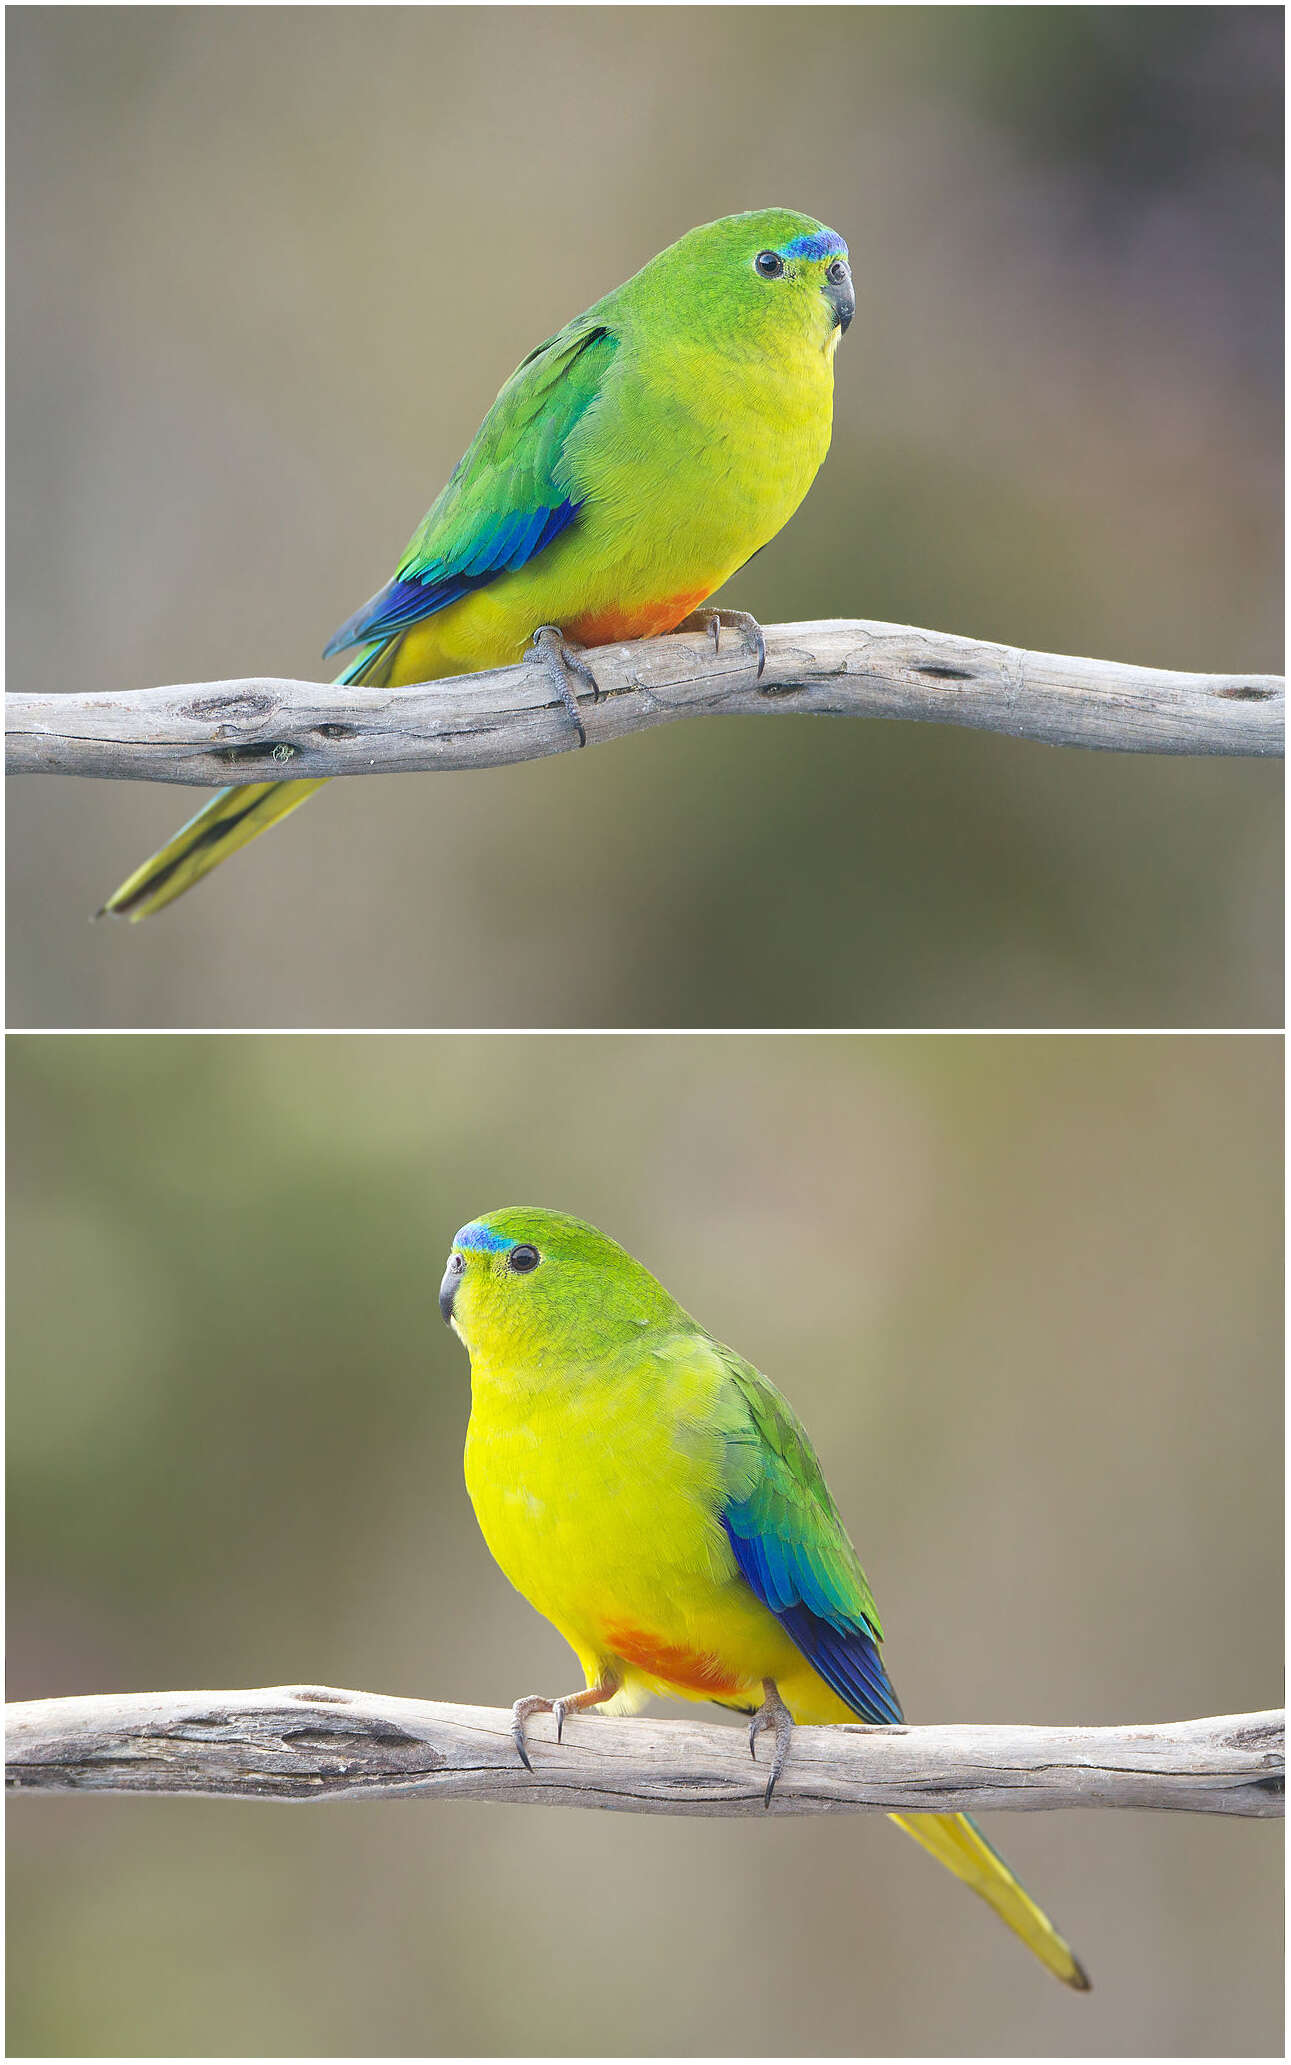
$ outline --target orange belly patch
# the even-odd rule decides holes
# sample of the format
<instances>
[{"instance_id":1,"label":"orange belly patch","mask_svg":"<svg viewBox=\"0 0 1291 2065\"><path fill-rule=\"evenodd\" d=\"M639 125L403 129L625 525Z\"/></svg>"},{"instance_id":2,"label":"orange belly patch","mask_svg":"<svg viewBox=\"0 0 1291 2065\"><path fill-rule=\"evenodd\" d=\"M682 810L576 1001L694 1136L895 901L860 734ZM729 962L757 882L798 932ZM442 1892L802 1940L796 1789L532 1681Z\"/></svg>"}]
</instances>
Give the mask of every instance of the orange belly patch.
<instances>
[{"instance_id":1,"label":"orange belly patch","mask_svg":"<svg viewBox=\"0 0 1291 2065\"><path fill-rule=\"evenodd\" d=\"M617 605L579 618L563 626L567 634L588 647L659 635L673 629L713 591L707 587L668 600L632 605Z\"/></svg>"},{"instance_id":2,"label":"orange belly patch","mask_svg":"<svg viewBox=\"0 0 1291 2065\"><path fill-rule=\"evenodd\" d=\"M741 1684L715 1656L668 1645L645 1631L629 1628L610 1628L605 1630L605 1641L617 1657L663 1683L711 1694L733 1693L741 1689Z\"/></svg>"}]
</instances>

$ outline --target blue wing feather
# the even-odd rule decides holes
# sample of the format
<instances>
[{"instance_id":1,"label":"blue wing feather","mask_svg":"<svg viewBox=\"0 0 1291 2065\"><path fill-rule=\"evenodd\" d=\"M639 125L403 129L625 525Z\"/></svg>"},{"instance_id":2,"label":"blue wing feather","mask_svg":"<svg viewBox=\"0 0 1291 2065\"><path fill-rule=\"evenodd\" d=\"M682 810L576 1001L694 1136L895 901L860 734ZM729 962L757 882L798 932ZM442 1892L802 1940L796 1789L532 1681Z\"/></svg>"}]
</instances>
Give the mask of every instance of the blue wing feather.
<instances>
[{"instance_id":1,"label":"blue wing feather","mask_svg":"<svg viewBox=\"0 0 1291 2065\"><path fill-rule=\"evenodd\" d=\"M882 1663L876 1642L867 1625L846 1619L835 1607L832 1612L799 1551L773 1536L740 1530L751 1523L748 1505L728 1509L723 1523L740 1571L757 1596L765 1603L809 1662L830 1687L862 1719L875 1724L899 1723L903 1718L902 1709Z\"/></svg>"},{"instance_id":2,"label":"blue wing feather","mask_svg":"<svg viewBox=\"0 0 1291 2065\"><path fill-rule=\"evenodd\" d=\"M516 571L545 549L576 519L584 502L565 473L568 439L593 401L617 349L617 338L603 325L584 316L531 353L506 384L465 456L414 536L393 579L342 625L324 649L327 657L356 644L376 644L447 607L506 572Z\"/></svg>"},{"instance_id":3,"label":"blue wing feather","mask_svg":"<svg viewBox=\"0 0 1291 2065\"><path fill-rule=\"evenodd\" d=\"M323 651L327 658L353 645L383 639L447 607L504 572L521 568L573 521L583 504L566 499L557 507L505 518L495 531L474 542L467 556L450 568L438 561L415 578L396 577L339 628Z\"/></svg>"},{"instance_id":4,"label":"blue wing feather","mask_svg":"<svg viewBox=\"0 0 1291 2065\"><path fill-rule=\"evenodd\" d=\"M863 1720L876 1724L900 1722L903 1713L880 1656L882 1629L870 1589L806 1435L785 1400L761 1374L716 1342L737 1402L727 1433L726 1502L721 1518L739 1571L759 1600L774 1614L802 1654L842 1701Z\"/></svg>"}]
</instances>

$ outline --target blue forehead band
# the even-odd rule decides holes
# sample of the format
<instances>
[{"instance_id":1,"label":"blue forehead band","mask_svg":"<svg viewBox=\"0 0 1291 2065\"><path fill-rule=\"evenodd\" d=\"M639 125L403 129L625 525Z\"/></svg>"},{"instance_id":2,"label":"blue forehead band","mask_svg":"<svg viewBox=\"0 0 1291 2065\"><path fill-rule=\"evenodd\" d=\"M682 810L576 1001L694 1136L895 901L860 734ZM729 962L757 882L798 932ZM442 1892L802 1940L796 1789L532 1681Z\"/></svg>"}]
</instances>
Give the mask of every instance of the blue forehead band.
<instances>
[{"instance_id":1,"label":"blue forehead band","mask_svg":"<svg viewBox=\"0 0 1291 2065\"><path fill-rule=\"evenodd\" d=\"M816 260L832 254L846 255L846 243L833 231L823 230L811 235L799 236L781 248L781 255L787 259L801 259Z\"/></svg>"},{"instance_id":2,"label":"blue forehead band","mask_svg":"<svg viewBox=\"0 0 1291 2065\"><path fill-rule=\"evenodd\" d=\"M492 1230L477 1222L471 1222L458 1232L452 1244L454 1248L487 1252L499 1252L507 1250L517 1245L514 1240Z\"/></svg>"}]
</instances>

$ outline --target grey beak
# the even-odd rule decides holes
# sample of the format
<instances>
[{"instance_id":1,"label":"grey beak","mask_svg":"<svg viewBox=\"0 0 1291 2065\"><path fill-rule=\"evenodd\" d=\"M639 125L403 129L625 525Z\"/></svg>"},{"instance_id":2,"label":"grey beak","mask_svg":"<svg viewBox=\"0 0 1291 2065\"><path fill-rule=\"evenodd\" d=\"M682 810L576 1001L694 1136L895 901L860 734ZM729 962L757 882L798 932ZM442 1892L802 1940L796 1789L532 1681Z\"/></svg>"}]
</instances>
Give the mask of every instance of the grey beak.
<instances>
[{"instance_id":1,"label":"grey beak","mask_svg":"<svg viewBox=\"0 0 1291 2065\"><path fill-rule=\"evenodd\" d=\"M837 282L826 280L823 291L834 313L836 325L845 333L855 313L856 303L850 269L847 269L845 279Z\"/></svg>"},{"instance_id":2,"label":"grey beak","mask_svg":"<svg viewBox=\"0 0 1291 2065\"><path fill-rule=\"evenodd\" d=\"M454 1302L458 1286L461 1280L462 1268L460 1257L452 1256L441 1282L438 1299L440 1312L445 1323L451 1323Z\"/></svg>"}]
</instances>

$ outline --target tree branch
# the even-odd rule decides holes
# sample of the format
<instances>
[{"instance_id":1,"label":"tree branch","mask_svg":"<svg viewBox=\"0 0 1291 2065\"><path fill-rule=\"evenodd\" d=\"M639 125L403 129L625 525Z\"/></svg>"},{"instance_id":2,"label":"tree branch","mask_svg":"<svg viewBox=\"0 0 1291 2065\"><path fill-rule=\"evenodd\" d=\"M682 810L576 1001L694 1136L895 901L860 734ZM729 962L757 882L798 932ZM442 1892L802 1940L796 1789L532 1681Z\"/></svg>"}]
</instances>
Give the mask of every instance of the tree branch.
<instances>
[{"instance_id":1,"label":"tree branch","mask_svg":"<svg viewBox=\"0 0 1291 2065\"><path fill-rule=\"evenodd\" d=\"M509 1712L323 1688L286 1686L263 1690L104 1695L11 1705L6 1710L8 1790L143 1792L289 1800L417 1795L724 1817L761 1813L767 1751L752 1765L742 1732L694 1722L571 1716L559 1746L547 1716L529 1725L533 1775L521 1768L511 1738ZM795 1814L848 1810L944 1812L1103 1806L1172 1809L1268 1818L1283 1814L1285 1716L1281 1710L1168 1724L1070 1728L1012 1726L824 1727L798 1729L771 1810Z\"/></svg>"},{"instance_id":2,"label":"tree branch","mask_svg":"<svg viewBox=\"0 0 1291 2065\"><path fill-rule=\"evenodd\" d=\"M1056 744L1163 753L1273 755L1282 753L1283 683L1278 676L1190 674L1031 652L951 635L861 620L830 620L768 628L766 669L760 682L746 642L728 629L717 652L699 631L597 649L592 657L601 697L579 696L590 744L692 715L807 713L953 723ZM537 665L523 664L396 691L259 678L124 692L8 695L7 770L204 785L401 771L472 769L534 759L576 747L576 730Z\"/></svg>"}]
</instances>

